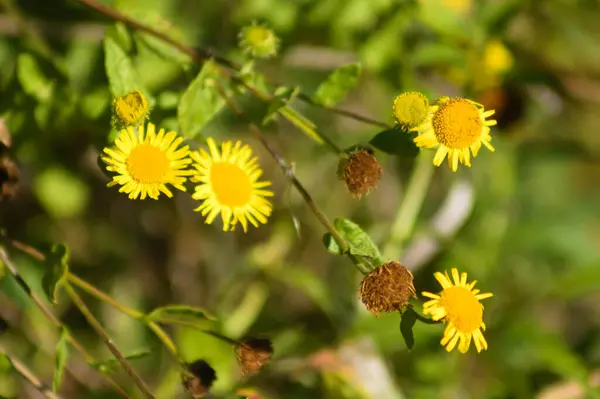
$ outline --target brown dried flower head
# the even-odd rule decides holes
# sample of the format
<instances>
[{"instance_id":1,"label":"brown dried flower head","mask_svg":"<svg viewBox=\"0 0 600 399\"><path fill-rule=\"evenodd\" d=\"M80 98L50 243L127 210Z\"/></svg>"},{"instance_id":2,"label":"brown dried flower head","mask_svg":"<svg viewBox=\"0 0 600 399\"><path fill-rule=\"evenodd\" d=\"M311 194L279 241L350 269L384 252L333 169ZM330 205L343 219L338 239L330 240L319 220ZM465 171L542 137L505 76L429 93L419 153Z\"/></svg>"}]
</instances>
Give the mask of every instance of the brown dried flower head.
<instances>
[{"instance_id":1,"label":"brown dried flower head","mask_svg":"<svg viewBox=\"0 0 600 399\"><path fill-rule=\"evenodd\" d=\"M409 304L410 297L416 298L415 288L413 284L413 275L409 270L398 262L394 261L389 261L368 274L361 283L360 292L361 299L366 308L377 317L380 312L394 312L404 310Z\"/></svg>"},{"instance_id":2,"label":"brown dried flower head","mask_svg":"<svg viewBox=\"0 0 600 399\"><path fill-rule=\"evenodd\" d=\"M371 190L377 186L383 172L382 168L372 150L367 148L357 148L350 151L341 159L338 171L340 178L343 179L348 190L354 197L360 198L364 195L368 194Z\"/></svg>"},{"instance_id":3,"label":"brown dried flower head","mask_svg":"<svg viewBox=\"0 0 600 399\"><path fill-rule=\"evenodd\" d=\"M11 158L9 154L9 149L12 143L11 137L5 124L4 120L0 120L0 201L14 197L17 193L20 173L16 163Z\"/></svg>"},{"instance_id":4,"label":"brown dried flower head","mask_svg":"<svg viewBox=\"0 0 600 399\"><path fill-rule=\"evenodd\" d=\"M247 338L235 346L237 358L240 365L242 374L246 376L258 373L264 366L268 364L273 354L273 349L271 341L265 338Z\"/></svg>"},{"instance_id":5,"label":"brown dried flower head","mask_svg":"<svg viewBox=\"0 0 600 399\"><path fill-rule=\"evenodd\" d=\"M216 371L205 361L200 359L190 363L186 364L187 372L182 374L182 379L185 389L191 394L193 399L203 398L208 394L210 389L216 378Z\"/></svg>"}]
</instances>

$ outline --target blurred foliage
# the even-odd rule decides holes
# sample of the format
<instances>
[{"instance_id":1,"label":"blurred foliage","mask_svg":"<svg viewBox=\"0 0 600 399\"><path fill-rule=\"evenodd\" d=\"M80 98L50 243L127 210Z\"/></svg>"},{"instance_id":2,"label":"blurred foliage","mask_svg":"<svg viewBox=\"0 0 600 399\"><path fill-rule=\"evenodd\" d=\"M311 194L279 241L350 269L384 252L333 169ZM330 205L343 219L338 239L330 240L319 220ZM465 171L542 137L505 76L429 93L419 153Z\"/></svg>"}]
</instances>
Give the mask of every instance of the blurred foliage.
<instances>
[{"instance_id":1,"label":"blurred foliage","mask_svg":"<svg viewBox=\"0 0 600 399\"><path fill-rule=\"evenodd\" d=\"M485 309L489 351L447 354L439 344L443 327L415 323L412 350L403 343L398 314L371 316L356 297L361 276L346 259L332 255L322 244L323 229L273 160L250 133L246 122L225 107L220 97L196 95L195 85L204 85L212 63L200 68L186 55L157 38L102 15L76 1L0 0L0 117L13 142L6 151L21 169L19 194L0 203L0 226L8 236L47 252L56 242L69 244L69 268L120 302L151 317L200 317L188 325L168 326L184 361L206 360L217 373L212 392L219 397L231 397L236 388L245 387L249 398L600 398L600 229L598 221L600 198L600 113L600 3L596 0L261 0L216 1L102 0L104 4L179 40L242 63L245 59L237 45L238 30L254 21L266 21L281 39L278 57L253 65L273 82L284 83L267 112L249 92L225 87L259 122L279 111L303 113L293 125L279 117L265 129L326 215L355 224L378 245L385 244L416 155L403 142L391 144L386 130L298 101L296 87L321 104L340 106L391 124L392 98L402 91L415 90L431 96L466 95L494 110L500 125L492 131L495 153L481 153L469 169L437 169L413 236L400 259L414 272L416 289L437 292L432 272L456 266L470 275L484 292L494 292ZM274 181L275 210L266 227L226 234L216 225L205 225L188 196L178 192L174 200L130 201L115 189L106 189L107 178L97 164L98 153L115 137L110 127L112 97L139 88L150 100L153 123L192 138L241 139L252 144L268 179ZM65 367L66 339L39 311L0 262L0 317L10 325L0 338L0 348L7 348L47 383ZM141 323L85 295L89 307L160 399L185 397L177 366L159 341ZM372 142L385 171L378 189L362 200L352 199L336 176L338 158L312 138L318 129L341 148ZM208 327L232 339L255 335L272 339L274 360L262 373L241 383L232 344L201 330ZM99 361L91 366L108 369L119 382L132 384L66 296L52 309ZM439 233L436 217L454 183L466 180L474 189L475 207L460 230L450 237ZM60 391L64 398L114 398L120 397L77 357L69 359ZM39 398L11 366L9 359L0 355L0 398ZM42 280L49 266L11 249L11 257L34 292L43 298ZM358 76L358 70L335 69L354 64L362 66L359 80L339 93L326 87L340 72ZM435 251L424 257L419 238L435 244ZM184 304L187 308L163 310L171 304Z\"/></svg>"}]
</instances>

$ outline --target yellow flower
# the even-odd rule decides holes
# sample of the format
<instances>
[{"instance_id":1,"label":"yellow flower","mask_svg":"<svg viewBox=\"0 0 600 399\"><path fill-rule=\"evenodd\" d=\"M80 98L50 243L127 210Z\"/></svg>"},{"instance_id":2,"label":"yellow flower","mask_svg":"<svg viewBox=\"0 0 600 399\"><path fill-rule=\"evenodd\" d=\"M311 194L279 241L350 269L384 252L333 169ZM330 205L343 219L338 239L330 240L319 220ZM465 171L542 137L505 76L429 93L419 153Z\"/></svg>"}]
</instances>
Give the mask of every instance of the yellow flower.
<instances>
[{"instance_id":1,"label":"yellow flower","mask_svg":"<svg viewBox=\"0 0 600 399\"><path fill-rule=\"evenodd\" d=\"M267 27L262 25L254 23L243 28L240 32L238 37L240 46L245 52L250 53L255 57L262 58L268 58L276 55L278 48L279 40L273 31Z\"/></svg>"},{"instance_id":2,"label":"yellow flower","mask_svg":"<svg viewBox=\"0 0 600 399\"><path fill-rule=\"evenodd\" d=\"M241 142L237 141L233 147L231 141L222 142L220 152L213 138L208 138L207 142L209 147L210 154L203 149L198 152L193 152L191 156L195 162L194 166L197 170L191 181L199 182L192 197L203 202L195 211L201 212L206 218L205 223L211 224L219 213L223 221L223 231L233 230L238 221L242 226L245 233L249 222L257 228L259 223L266 224L272 210L272 205L265 197L273 196L272 192L264 189L272 184L268 181L257 181L263 172L257 162L258 158L252 156L252 149L247 145L242 146Z\"/></svg>"},{"instance_id":3,"label":"yellow flower","mask_svg":"<svg viewBox=\"0 0 600 399\"><path fill-rule=\"evenodd\" d=\"M411 130L420 132L414 140L417 146L427 148L437 148L433 161L434 165L439 166L447 155L449 165L453 171L457 170L459 162L469 167L471 166L470 155L476 156L483 143L492 153L494 149L491 144L490 127L496 125L496 120L486 120L486 118L494 114L494 110L485 111L481 105L465 98L453 98L443 97L430 107L430 113L425 121Z\"/></svg>"},{"instance_id":4,"label":"yellow flower","mask_svg":"<svg viewBox=\"0 0 600 399\"><path fill-rule=\"evenodd\" d=\"M169 132L165 134L165 130L161 128L157 135L154 124L148 122L146 133L143 125L137 128L130 127L121 130L113 148L105 148L104 152L109 156L103 156L102 160L109 165L106 169L117 174L107 186L121 185L120 192L128 193L130 199L146 199L147 196L157 200L161 192L172 198L172 194L166 185L170 184L180 190L185 191L184 182L194 172L185 168L191 163L188 146L178 148L183 140L176 132Z\"/></svg>"},{"instance_id":5,"label":"yellow flower","mask_svg":"<svg viewBox=\"0 0 600 399\"><path fill-rule=\"evenodd\" d=\"M398 124L403 127L409 129L419 125L425 120L429 112L429 101L421 92L406 92L395 97L393 104L393 114Z\"/></svg>"},{"instance_id":6,"label":"yellow flower","mask_svg":"<svg viewBox=\"0 0 600 399\"><path fill-rule=\"evenodd\" d=\"M143 93L138 90L133 90L133 91L122 96L118 97L113 100L114 118L114 122L119 126L125 127L130 126L138 126L148 116L149 108L147 101Z\"/></svg>"},{"instance_id":7,"label":"yellow flower","mask_svg":"<svg viewBox=\"0 0 600 399\"><path fill-rule=\"evenodd\" d=\"M480 289L473 289L477 281L467 283L467 273L463 273L459 276L457 268L451 270L454 284L448 275L437 272L434 275L444 290L438 295L422 291L422 295L432 299L423 304L423 313L430 316L436 321L441 320L447 324L441 343L449 353L458 344L458 350L462 353L467 353L472 339L478 352L487 349L488 345L481 331L486 328L483 322L483 306L480 300L492 297L493 293L486 293L480 294Z\"/></svg>"}]
</instances>

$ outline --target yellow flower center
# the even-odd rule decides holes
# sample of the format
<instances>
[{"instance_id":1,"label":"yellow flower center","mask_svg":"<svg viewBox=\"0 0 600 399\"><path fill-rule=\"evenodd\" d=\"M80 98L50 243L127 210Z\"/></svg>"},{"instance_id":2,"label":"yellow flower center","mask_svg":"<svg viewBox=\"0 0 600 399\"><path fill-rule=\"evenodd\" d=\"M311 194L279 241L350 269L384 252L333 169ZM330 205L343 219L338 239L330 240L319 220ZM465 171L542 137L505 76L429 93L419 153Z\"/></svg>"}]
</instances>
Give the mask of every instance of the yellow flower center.
<instances>
[{"instance_id":1,"label":"yellow flower center","mask_svg":"<svg viewBox=\"0 0 600 399\"><path fill-rule=\"evenodd\" d=\"M440 296L440 304L445 308L449 321L452 322L458 331L464 333L471 333L481 326L483 313L483 307L471 291L461 286L454 286L449 288L444 289Z\"/></svg>"},{"instance_id":2,"label":"yellow flower center","mask_svg":"<svg viewBox=\"0 0 600 399\"><path fill-rule=\"evenodd\" d=\"M223 205L231 207L240 207L248 204L250 200L252 192L252 185L248 174L242 170L239 166L228 162L219 162L213 164L210 171L210 179L212 188L217 200Z\"/></svg>"},{"instance_id":3,"label":"yellow flower center","mask_svg":"<svg viewBox=\"0 0 600 399\"><path fill-rule=\"evenodd\" d=\"M455 98L441 104L439 109L435 112L432 122L434 133L438 141L447 147L454 149L462 149L468 147L479 139L481 135L483 124L481 120L480 111L476 106L467 100L462 98Z\"/></svg>"},{"instance_id":4,"label":"yellow flower center","mask_svg":"<svg viewBox=\"0 0 600 399\"><path fill-rule=\"evenodd\" d=\"M162 182L169 169L169 161L165 153L158 147L147 144L140 144L133 149L126 162L129 173L136 182L143 184L158 183Z\"/></svg>"}]
</instances>

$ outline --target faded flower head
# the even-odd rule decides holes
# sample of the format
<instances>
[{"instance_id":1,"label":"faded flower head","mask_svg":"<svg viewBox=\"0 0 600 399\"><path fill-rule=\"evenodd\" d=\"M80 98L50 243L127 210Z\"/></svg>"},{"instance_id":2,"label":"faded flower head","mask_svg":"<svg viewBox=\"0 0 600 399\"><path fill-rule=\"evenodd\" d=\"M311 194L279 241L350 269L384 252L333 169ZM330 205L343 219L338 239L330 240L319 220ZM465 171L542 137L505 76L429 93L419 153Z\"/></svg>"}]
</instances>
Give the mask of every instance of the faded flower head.
<instances>
[{"instance_id":1,"label":"faded flower head","mask_svg":"<svg viewBox=\"0 0 600 399\"><path fill-rule=\"evenodd\" d=\"M183 185L187 179L193 172L186 167L193 161L188 157L189 151L189 146L179 147L183 140L175 131L166 133L163 128L157 133L154 124L148 122L146 130L143 125L136 128L131 127L121 130L118 137L115 141L115 146L104 148L105 155L101 158L107 165L107 170L116 174L107 186L121 185L119 192L127 193L130 199L145 199L149 197L157 200L161 192L169 197L173 195L167 186L169 184L182 191L186 190Z\"/></svg>"},{"instance_id":2,"label":"faded flower head","mask_svg":"<svg viewBox=\"0 0 600 399\"><path fill-rule=\"evenodd\" d=\"M236 355L241 368L242 375L252 375L258 373L264 366L268 364L273 354L273 349L271 341L265 338L249 338L244 340L235 346Z\"/></svg>"},{"instance_id":3,"label":"faded flower head","mask_svg":"<svg viewBox=\"0 0 600 399\"><path fill-rule=\"evenodd\" d=\"M376 316L381 312L394 312L403 311L409 304L409 298L416 298L415 288L413 282L413 275L408 269L398 262L394 261L389 261L371 272L362 280L360 291L361 300L367 309Z\"/></svg>"},{"instance_id":4,"label":"faded flower head","mask_svg":"<svg viewBox=\"0 0 600 399\"><path fill-rule=\"evenodd\" d=\"M269 58L277 54L279 40L273 31L264 25L253 23L250 25L243 27L239 34L239 43L241 48L246 52L257 58Z\"/></svg>"},{"instance_id":5,"label":"faded flower head","mask_svg":"<svg viewBox=\"0 0 600 399\"><path fill-rule=\"evenodd\" d=\"M248 222L256 227L260 224L266 224L272 210L272 203L266 198L274 195L272 191L265 189L272 184L268 181L259 181L263 172L258 163L258 158L252 155L252 149L238 141L234 144L230 141L223 142L219 148L213 138L207 138L209 153L202 149L191 154L194 163L195 173L191 180L198 183L192 196L196 200L202 201L201 205L194 210L206 217L205 223L211 224L219 214L223 221L223 231L232 231L239 222L243 229L247 233Z\"/></svg>"},{"instance_id":6,"label":"faded flower head","mask_svg":"<svg viewBox=\"0 0 600 399\"><path fill-rule=\"evenodd\" d=\"M473 341L478 352L487 349L488 345L482 332L486 327L483 321L483 306L479 301L493 296L493 293L480 293L480 289L474 289L476 281L467 284L467 273L463 273L459 276L458 270L454 267L451 271L452 279L445 273L435 272L435 277L444 290L438 294L422 292L422 296L432 298L423 305L423 314L430 315L434 321L440 320L447 324L440 344L449 352L455 348L458 342L458 349L462 354L468 351L471 341Z\"/></svg>"},{"instance_id":7,"label":"faded flower head","mask_svg":"<svg viewBox=\"0 0 600 399\"><path fill-rule=\"evenodd\" d=\"M471 166L471 152L475 158L482 144L491 151L495 151L491 144L490 127L496 125L496 120L487 120L488 117L494 114L494 110L485 111L482 105L470 100L458 97L454 98L441 97L430 108L430 112L424 123L411 129L420 133L414 140L417 146L425 148L437 148L433 161L434 165L439 166L447 156L449 165L453 172L457 170L459 162L469 167Z\"/></svg>"},{"instance_id":8,"label":"faded flower head","mask_svg":"<svg viewBox=\"0 0 600 399\"><path fill-rule=\"evenodd\" d=\"M393 114L398 124L403 128L410 129L424 122L429 112L429 101L421 92L406 92L395 97L393 104Z\"/></svg>"},{"instance_id":9,"label":"faded flower head","mask_svg":"<svg viewBox=\"0 0 600 399\"><path fill-rule=\"evenodd\" d=\"M186 364L187 372L182 373L182 381L185 388L192 396L194 399L203 398L208 394L210 389L216 378L216 371L205 361L200 359L190 363Z\"/></svg>"},{"instance_id":10,"label":"faded flower head","mask_svg":"<svg viewBox=\"0 0 600 399\"><path fill-rule=\"evenodd\" d=\"M149 108L147 100L143 93L137 89L122 96L118 97L113 100L113 123L118 128L122 128L130 126L137 126L146 120L149 114Z\"/></svg>"},{"instance_id":11,"label":"faded flower head","mask_svg":"<svg viewBox=\"0 0 600 399\"><path fill-rule=\"evenodd\" d=\"M383 169L371 149L359 147L351 149L342 157L338 166L338 176L343 179L348 190L354 197L360 198L364 195L369 194L372 189L376 187L383 173Z\"/></svg>"}]
</instances>

